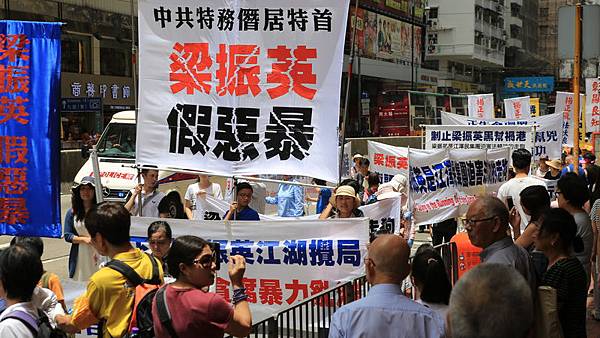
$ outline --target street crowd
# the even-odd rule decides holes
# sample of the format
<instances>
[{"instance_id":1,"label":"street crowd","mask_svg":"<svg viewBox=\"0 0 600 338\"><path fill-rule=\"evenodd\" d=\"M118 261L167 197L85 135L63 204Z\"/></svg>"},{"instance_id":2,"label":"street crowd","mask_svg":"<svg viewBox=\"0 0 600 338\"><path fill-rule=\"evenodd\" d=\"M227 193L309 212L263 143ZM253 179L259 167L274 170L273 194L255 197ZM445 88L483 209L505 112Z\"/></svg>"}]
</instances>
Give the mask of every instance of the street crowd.
<instances>
[{"instance_id":1,"label":"street crowd","mask_svg":"<svg viewBox=\"0 0 600 338\"><path fill-rule=\"evenodd\" d=\"M411 258L415 229L411 224L411 212L406 209L408 179L398 174L386 183L381 183L378 174L369 172L369 160L356 153L350 177L334 189L319 188L317 197L305 197L303 188L290 182L281 184L276 194L268 197L263 183L237 181L229 210L222 217L226 220L259 220L266 203L277 205L278 216L301 216L306 213L304 205L307 200L315 202L321 219L363 217L359 206L398 197L404 206L400 234L375 233L363 259L366 276L371 286L367 296L337 309L329 325L329 337L445 337L464 338L487 337L586 337L587 293L593 293L594 305L588 316L600 321L600 292L597 274L599 269L600 173L593 154L587 152L580 160L570 155L563 159L542 158L532 175L532 154L524 149L513 150L511 178L501 186L496 196L482 196L470 205L465 217L432 225L434 245L462 234L479 253L480 262L453 283L437 247L422 244ZM61 282L55 273L44 270L41 260L44 248L42 240L36 237L16 237L0 255L0 297L4 301L0 322L0 337L57 337L76 333L98 323L101 337L197 337L248 336L252 327L252 316L243 282L246 265L244 257L237 255L230 256L227 268L232 290L231 303L209 289L216 279L218 249L206 240L189 234L175 238L168 219L172 214L163 201L165 196L157 187L158 170L142 170L143 183L132 190L126 204L96 201L96 183L92 177L84 177L72 190L72 204L66 215L64 239L71 244L68 269L70 279L87 282L86 292L76 299L71 310L67 309ZM205 196L223 199L222 186L199 174L198 181L188 187L183 208L176 213L182 218L202 219ZM130 234L131 216L138 212L140 200L143 215L163 218L149 225L147 236L150 249L146 252L132 246ZM543 179L557 180L553 202ZM408 278L414 287L412 297L407 297L404 284ZM465 231L456 234L457 221Z\"/></svg>"}]
</instances>

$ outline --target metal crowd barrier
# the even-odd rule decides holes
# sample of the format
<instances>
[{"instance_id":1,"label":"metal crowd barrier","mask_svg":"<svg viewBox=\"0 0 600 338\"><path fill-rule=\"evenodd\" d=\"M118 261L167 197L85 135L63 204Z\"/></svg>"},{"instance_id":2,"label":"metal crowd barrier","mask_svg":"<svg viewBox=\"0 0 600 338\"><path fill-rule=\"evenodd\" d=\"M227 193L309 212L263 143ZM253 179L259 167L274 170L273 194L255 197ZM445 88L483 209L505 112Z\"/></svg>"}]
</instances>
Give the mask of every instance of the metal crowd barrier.
<instances>
[{"instance_id":1,"label":"metal crowd barrier","mask_svg":"<svg viewBox=\"0 0 600 338\"><path fill-rule=\"evenodd\" d=\"M312 296L293 306L281 311L266 319L253 325L252 331L249 337L256 338L327 338L329 331L329 325L334 312L342 306L351 302L365 297L371 287L364 275L351 281L339 284ZM435 247L440 253L453 286L458 278L458 259L456 243L444 243ZM408 297L414 298L415 294L413 286L406 282L403 288Z\"/></svg>"}]
</instances>

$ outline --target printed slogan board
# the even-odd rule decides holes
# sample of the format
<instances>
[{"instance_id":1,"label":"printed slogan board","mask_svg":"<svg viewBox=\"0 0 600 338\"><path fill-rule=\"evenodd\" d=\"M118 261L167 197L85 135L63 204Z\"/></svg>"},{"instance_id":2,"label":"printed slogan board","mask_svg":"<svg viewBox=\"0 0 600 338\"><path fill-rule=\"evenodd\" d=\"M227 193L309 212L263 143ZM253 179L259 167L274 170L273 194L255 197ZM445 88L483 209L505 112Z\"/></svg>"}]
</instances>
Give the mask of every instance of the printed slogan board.
<instances>
[{"instance_id":1,"label":"printed slogan board","mask_svg":"<svg viewBox=\"0 0 600 338\"><path fill-rule=\"evenodd\" d=\"M349 0L324 1L320 0L295 1L255 0L230 1L218 0L201 3L190 0L140 0L139 14L140 30L140 109L137 133L137 162L141 165L151 165L160 168L180 168L200 170L226 175L279 174L311 176L333 182L338 181L338 132L340 91L344 41L348 12Z\"/></svg>"}]
</instances>

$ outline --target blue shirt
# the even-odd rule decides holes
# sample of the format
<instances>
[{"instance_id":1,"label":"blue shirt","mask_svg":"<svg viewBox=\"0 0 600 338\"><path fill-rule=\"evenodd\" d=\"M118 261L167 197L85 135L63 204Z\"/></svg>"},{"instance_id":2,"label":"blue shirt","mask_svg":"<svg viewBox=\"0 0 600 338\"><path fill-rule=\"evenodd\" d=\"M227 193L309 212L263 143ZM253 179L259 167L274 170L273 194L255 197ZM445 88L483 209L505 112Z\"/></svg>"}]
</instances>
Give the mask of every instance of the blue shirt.
<instances>
[{"instance_id":1,"label":"blue shirt","mask_svg":"<svg viewBox=\"0 0 600 338\"><path fill-rule=\"evenodd\" d=\"M563 168L561 172L561 177L567 173L570 172L575 172L573 164L569 164L569 165ZM584 169L580 166L578 166L578 170L577 174L586 180L587 183L587 181Z\"/></svg>"},{"instance_id":2,"label":"blue shirt","mask_svg":"<svg viewBox=\"0 0 600 338\"><path fill-rule=\"evenodd\" d=\"M246 207L239 212L237 212L231 220L242 221L259 221L260 219L259 214L253 209L249 207ZM224 218L228 215L229 211L229 210L225 213Z\"/></svg>"},{"instance_id":3,"label":"blue shirt","mask_svg":"<svg viewBox=\"0 0 600 338\"><path fill-rule=\"evenodd\" d=\"M415 337L424 338L437 338L444 337L444 320L439 315L429 308L415 302L404 296L399 285L391 284L377 284L372 287L366 297L348 304L342 307L334 313L330 327L329 338L346 337L382 337L411 338Z\"/></svg>"},{"instance_id":4,"label":"blue shirt","mask_svg":"<svg viewBox=\"0 0 600 338\"><path fill-rule=\"evenodd\" d=\"M326 208L332 194L332 193L331 189L326 189L322 188L319 194L319 196L316 207L316 213L319 214Z\"/></svg>"},{"instance_id":5,"label":"blue shirt","mask_svg":"<svg viewBox=\"0 0 600 338\"><path fill-rule=\"evenodd\" d=\"M280 184L276 196L270 197L266 197L266 203L271 204L277 204L278 215L282 217L298 217L304 215L304 191L303 187L296 185L284 184Z\"/></svg>"}]
</instances>

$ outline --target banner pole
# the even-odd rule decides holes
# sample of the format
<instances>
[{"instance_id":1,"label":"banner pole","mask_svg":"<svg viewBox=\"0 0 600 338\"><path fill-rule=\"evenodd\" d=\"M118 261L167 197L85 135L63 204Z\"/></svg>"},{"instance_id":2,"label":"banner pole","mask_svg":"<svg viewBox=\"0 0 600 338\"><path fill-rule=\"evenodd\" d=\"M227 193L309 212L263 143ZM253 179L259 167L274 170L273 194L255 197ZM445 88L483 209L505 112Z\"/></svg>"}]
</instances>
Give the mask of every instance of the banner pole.
<instances>
[{"instance_id":1,"label":"banner pole","mask_svg":"<svg viewBox=\"0 0 600 338\"><path fill-rule=\"evenodd\" d=\"M349 65L347 75L347 80L345 93L344 108L342 119L341 132L341 149L339 161L338 184L341 180L343 168L344 147L346 136L345 134L346 130L346 123L348 112L350 90L350 86L352 77L354 57L355 51L355 40L357 28L357 13L359 0L355 0L354 21L353 31L351 41L351 51L349 57ZM360 103L360 96L358 99ZM360 111L359 116L360 118Z\"/></svg>"},{"instance_id":2,"label":"banner pole","mask_svg":"<svg viewBox=\"0 0 600 338\"><path fill-rule=\"evenodd\" d=\"M140 192L137 197L138 199L138 216L142 217L142 205L143 207L142 200L142 193ZM141 170L138 166L137 171L137 184L140 185L141 183ZM142 188L143 190L143 187Z\"/></svg>"},{"instance_id":3,"label":"banner pole","mask_svg":"<svg viewBox=\"0 0 600 338\"><path fill-rule=\"evenodd\" d=\"M94 178L96 188L94 189L95 191L96 199L97 203L99 203L103 202L103 191L101 181L99 166L97 151L97 145L93 145L91 150L90 152L90 156L92 163Z\"/></svg>"},{"instance_id":4,"label":"banner pole","mask_svg":"<svg viewBox=\"0 0 600 338\"><path fill-rule=\"evenodd\" d=\"M581 66L581 45L582 23L582 7L581 3L577 3L575 10L575 14L574 59L573 84L573 97L574 105L573 110L574 122L573 153L573 157L578 164L579 158L579 136L580 106L580 88Z\"/></svg>"}]
</instances>

